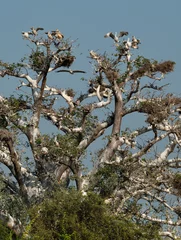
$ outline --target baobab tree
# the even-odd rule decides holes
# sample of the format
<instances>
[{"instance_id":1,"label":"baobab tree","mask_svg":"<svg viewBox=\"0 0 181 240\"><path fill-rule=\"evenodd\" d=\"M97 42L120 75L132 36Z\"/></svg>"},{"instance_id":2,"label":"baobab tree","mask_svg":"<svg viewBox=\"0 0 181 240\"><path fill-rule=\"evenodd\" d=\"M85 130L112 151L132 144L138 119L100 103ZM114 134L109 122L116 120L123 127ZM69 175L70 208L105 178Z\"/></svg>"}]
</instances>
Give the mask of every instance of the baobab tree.
<instances>
[{"instance_id":1,"label":"baobab tree","mask_svg":"<svg viewBox=\"0 0 181 240\"><path fill-rule=\"evenodd\" d=\"M7 76L18 79L20 83L16 90L29 89L31 96L24 94L20 96L0 97L0 160L2 168L1 179L6 195L18 198L28 207L42 200L44 193L53 191L54 187L62 188L68 188L70 184L70 179L74 180L76 189L86 196L87 192L93 191L100 195L111 208L113 214L129 215L138 220L149 221L160 225L160 235L172 238L179 234L181 223L180 218L181 214L180 197L181 175L179 171L181 159L180 155L181 137L180 132L181 128L179 115L181 111L181 98L170 93L166 94L164 80L167 74L173 71L175 63L169 60L160 62L137 55L133 60L132 53L138 51L141 41L135 37L129 38L129 33L124 31L119 34L107 33L105 37L110 37L115 46L115 52L110 56L106 53L102 54L92 50L88 53L94 67L93 77L88 78L83 69L73 69L72 65L75 60L72 49L74 42L66 39L58 29L43 33L43 28L31 28L31 31L22 33L23 38L32 45L30 56L21 59L19 63L7 63L0 60L0 76L3 78ZM82 74L87 81L88 87L87 92L78 94L71 88L63 89L60 80L56 88L47 82L51 72L55 72L57 78L61 78L61 71L71 75ZM101 148L94 157L94 163L91 169L85 171L84 161L86 157L85 151L96 141L101 141L100 135L106 139L106 145ZM21 226L4 203L1 213L1 218L12 222L11 228L21 232ZM57 129L56 133L49 135L43 134L40 130L40 121L44 118ZM135 128L134 119L131 125L126 125L124 119L132 118L133 114L140 115L140 126ZM24 162L22 152L29 145L33 159L26 155L27 163ZM55 108L56 101L61 101L61 108ZM106 112L104 119L100 118L101 112ZM3 166L9 169L10 174L8 175ZM26 141L20 141L24 134Z\"/></svg>"}]
</instances>

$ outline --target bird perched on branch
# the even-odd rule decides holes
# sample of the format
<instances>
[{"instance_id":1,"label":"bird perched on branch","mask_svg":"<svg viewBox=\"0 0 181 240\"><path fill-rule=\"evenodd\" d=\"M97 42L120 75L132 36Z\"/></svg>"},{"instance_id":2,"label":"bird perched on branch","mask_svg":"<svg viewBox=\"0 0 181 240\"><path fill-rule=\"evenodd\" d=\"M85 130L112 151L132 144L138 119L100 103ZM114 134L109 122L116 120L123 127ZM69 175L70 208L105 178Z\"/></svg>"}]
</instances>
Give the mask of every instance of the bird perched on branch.
<instances>
[{"instance_id":1,"label":"bird perched on branch","mask_svg":"<svg viewBox=\"0 0 181 240\"><path fill-rule=\"evenodd\" d=\"M50 30L49 32L45 32L46 35L47 33L48 38L51 40L53 40L53 37L51 33L50 34Z\"/></svg>"},{"instance_id":2,"label":"bird perched on branch","mask_svg":"<svg viewBox=\"0 0 181 240\"><path fill-rule=\"evenodd\" d=\"M90 56L95 59L98 59L99 57L99 55L95 52L92 50L90 52Z\"/></svg>"},{"instance_id":3,"label":"bird perched on branch","mask_svg":"<svg viewBox=\"0 0 181 240\"><path fill-rule=\"evenodd\" d=\"M64 38L64 36L57 28L56 31L52 31L52 33L51 34L56 37L56 38L60 40Z\"/></svg>"},{"instance_id":4,"label":"bird perched on branch","mask_svg":"<svg viewBox=\"0 0 181 240\"><path fill-rule=\"evenodd\" d=\"M135 49L138 49L138 44L142 43L140 41L140 40L135 38L135 36L132 36L132 46L131 47Z\"/></svg>"},{"instance_id":5,"label":"bird perched on branch","mask_svg":"<svg viewBox=\"0 0 181 240\"><path fill-rule=\"evenodd\" d=\"M39 30L43 30L45 29L40 27L36 28L32 27L30 29L32 30L32 34L36 36L37 35Z\"/></svg>"},{"instance_id":6,"label":"bird perched on branch","mask_svg":"<svg viewBox=\"0 0 181 240\"><path fill-rule=\"evenodd\" d=\"M132 43L128 37L127 41L124 41L123 43L125 47L126 51L127 50L131 49L129 48L132 47Z\"/></svg>"}]
</instances>

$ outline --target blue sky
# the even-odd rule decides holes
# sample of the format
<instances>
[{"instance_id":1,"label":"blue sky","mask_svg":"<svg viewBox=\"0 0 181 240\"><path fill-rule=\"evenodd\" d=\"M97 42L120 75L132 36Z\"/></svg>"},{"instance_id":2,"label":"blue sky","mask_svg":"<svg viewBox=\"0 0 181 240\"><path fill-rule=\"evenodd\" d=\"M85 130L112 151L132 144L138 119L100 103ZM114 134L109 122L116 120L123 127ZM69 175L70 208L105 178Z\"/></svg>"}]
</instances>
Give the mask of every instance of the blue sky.
<instances>
[{"instance_id":1,"label":"blue sky","mask_svg":"<svg viewBox=\"0 0 181 240\"><path fill-rule=\"evenodd\" d=\"M103 1L99 0L85 1L87 0L67 1L55 0L51 1L43 0L45 1L37 0L25 1L21 0L15 1L7 1L1 2L1 12L0 16L1 32L0 59L11 62L19 60L27 51L26 41L23 41L21 34L22 31L28 31L31 26L43 26L46 30L59 29L67 37L74 39L78 38L77 43L81 44L75 51L77 58L76 67L83 69L91 76L92 70L87 57L89 54L88 50L98 50L101 52L112 49L112 43L111 39L104 39L103 35L109 31L117 32L124 30L129 32L130 36L134 35L140 39L142 43L137 54L150 58L154 58L160 60L173 60L177 63L175 72L169 75L168 80L172 82L169 90L180 94L180 84L181 62L180 55L181 49L180 45L181 35L181 30L180 26L181 20L181 16L180 12L181 6L181 0L176 0L172 1L168 0L157 1L157 0L148 1L142 0L131 0L127 1L115 0L110 1L106 0ZM1 83L0 94L4 94L10 90L6 85L14 87L15 82L5 81L0 79ZM78 81L74 82L70 80L68 84L73 84L73 87L79 85Z\"/></svg>"}]
</instances>

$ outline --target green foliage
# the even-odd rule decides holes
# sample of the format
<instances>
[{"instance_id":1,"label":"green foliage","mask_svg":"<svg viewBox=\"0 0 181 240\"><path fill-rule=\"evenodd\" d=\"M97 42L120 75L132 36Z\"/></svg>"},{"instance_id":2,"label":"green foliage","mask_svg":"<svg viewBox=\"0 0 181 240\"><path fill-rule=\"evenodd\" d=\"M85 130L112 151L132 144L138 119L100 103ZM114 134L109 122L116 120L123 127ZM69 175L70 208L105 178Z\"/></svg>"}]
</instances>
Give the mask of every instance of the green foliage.
<instances>
[{"instance_id":1,"label":"green foliage","mask_svg":"<svg viewBox=\"0 0 181 240\"><path fill-rule=\"evenodd\" d=\"M10 74L14 74L19 73L24 66L22 63L9 63L11 64L4 62L0 61L0 66L1 70L5 70L6 68L6 71Z\"/></svg>"},{"instance_id":2,"label":"green foliage","mask_svg":"<svg viewBox=\"0 0 181 240\"><path fill-rule=\"evenodd\" d=\"M13 233L12 230L11 230L3 224L3 223L0 219L0 240L20 240L20 238Z\"/></svg>"},{"instance_id":3,"label":"green foliage","mask_svg":"<svg viewBox=\"0 0 181 240\"><path fill-rule=\"evenodd\" d=\"M120 216L115 216L111 215L109 209L98 195L90 193L85 198L78 192L72 190L67 192L62 191L56 192L51 198L47 199L41 204L33 207L30 212L30 216L32 220L30 231L29 230L30 239L36 240L50 240L48 239L57 240L89 240L93 239L101 240L118 239L116 240L140 239L145 240L160 239L157 234L158 229L151 225L144 224L136 224Z\"/></svg>"},{"instance_id":4,"label":"green foliage","mask_svg":"<svg viewBox=\"0 0 181 240\"><path fill-rule=\"evenodd\" d=\"M74 156L75 157L77 156L79 152L77 148L77 139L75 134L67 134L65 135L57 135L57 141L59 142L60 146L56 151L61 154L65 156L70 156L70 157Z\"/></svg>"},{"instance_id":5,"label":"green foliage","mask_svg":"<svg viewBox=\"0 0 181 240\"><path fill-rule=\"evenodd\" d=\"M94 183L92 183L93 188L101 195L99 196L105 197L110 196L114 190L118 185L121 186L127 178L124 176L124 172L122 168L119 166L109 165L105 165L104 167L99 170L96 174L94 181Z\"/></svg>"},{"instance_id":6,"label":"green foliage","mask_svg":"<svg viewBox=\"0 0 181 240\"><path fill-rule=\"evenodd\" d=\"M134 67L139 68L145 65L145 64L149 64L149 65L153 64L157 64L158 62L157 61L148 59L142 56L138 56L135 60L134 63Z\"/></svg>"},{"instance_id":7,"label":"green foliage","mask_svg":"<svg viewBox=\"0 0 181 240\"><path fill-rule=\"evenodd\" d=\"M10 230L6 227L3 225L2 221L0 221L0 240L10 240L11 239L10 236Z\"/></svg>"},{"instance_id":8,"label":"green foliage","mask_svg":"<svg viewBox=\"0 0 181 240\"><path fill-rule=\"evenodd\" d=\"M3 181L3 179L0 175L0 209L4 211L8 211L9 214L16 217L17 218L23 222L25 221L27 214L27 210L25 206L21 197L15 194L14 195L10 195L7 189L6 190L6 186Z\"/></svg>"},{"instance_id":9,"label":"green foliage","mask_svg":"<svg viewBox=\"0 0 181 240\"><path fill-rule=\"evenodd\" d=\"M59 145L58 147L55 145L55 136L50 137L50 136L45 134L40 137L36 139L36 144L39 146L47 147L48 149L48 153L47 157L51 158L51 160L56 159L58 155L59 156L66 156L70 157L74 156L75 158L79 153L79 149L75 146L77 146L77 138L76 134L70 134L62 135L58 134L56 137L57 138L56 142L57 141ZM41 148L39 148L38 151L41 151Z\"/></svg>"},{"instance_id":10,"label":"green foliage","mask_svg":"<svg viewBox=\"0 0 181 240\"><path fill-rule=\"evenodd\" d=\"M125 81L129 74L129 72L128 71L124 71L126 72L122 73L120 78L118 78L117 83L120 84L120 83Z\"/></svg>"},{"instance_id":11,"label":"green foliage","mask_svg":"<svg viewBox=\"0 0 181 240\"><path fill-rule=\"evenodd\" d=\"M176 173L173 178L173 182L172 183L174 188L178 190L179 192L180 193L181 193L180 188L181 190L181 174L180 173Z\"/></svg>"},{"instance_id":12,"label":"green foliage","mask_svg":"<svg viewBox=\"0 0 181 240\"><path fill-rule=\"evenodd\" d=\"M8 124L6 117L4 115L0 115L0 128L5 128L9 125Z\"/></svg>"},{"instance_id":13,"label":"green foliage","mask_svg":"<svg viewBox=\"0 0 181 240\"><path fill-rule=\"evenodd\" d=\"M165 119L167 119L171 111L170 105L175 105L180 103L180 99L176 97L170 97L169 93L167 96L161 99L153 99L152 101L151 97L146 100L148 101L141 102L140 105L140 112L143 112L148 114L147 122L152 123L159 123L163 121Z\"/></svg>"},{"instance_id":14,"label":"green foliage","mask_svg":"<svg viewBox=\"0 0 181 240\"><path fill-rule=\"evenodd\" d=\"M171 61L158 62L154 60L150 60L141 56L139 56L135 59L134 63L134 67L137 69L132 75L132 79L135 79L140 78L144 76L148 73L154 74L160 72L158 73L166 74L171 72L174 70L175 62Z\"/></svg>"},{"instance_id":15,"label":"green foliage","mask_svg":"<svg viewBox=\"0 0 181 240\"><path fill-rule=\"evenodd\" d=\"M43 52L38 49L38 50L34 52L33 50L32 53L29 58L30 64L32 65L32 69L36 71L39 71L44 69L46 62L46 58L44 54L44 52Z\"/></svg>"},{"instance_id":16,"label":"green foliage","mask_svg":"<svg viewBox=\"0 0 181 240\"><path fill-rule=\"evenodd\" d=\"M64 116L63 121L62 119L62 124L67 127L72 128L77 127L81 127L83 124L84 126L84 130L82 134L85 135L87 135L91 133L93 128L94 128L98 121L98 120L97 116L96 116L89 114L90 109L89 108L87 109L80 106L78 107L76 107L71 113L67 112L65 108L60 108L59 110L60 114L63 114Z\"/></svg>"}]
</instances>

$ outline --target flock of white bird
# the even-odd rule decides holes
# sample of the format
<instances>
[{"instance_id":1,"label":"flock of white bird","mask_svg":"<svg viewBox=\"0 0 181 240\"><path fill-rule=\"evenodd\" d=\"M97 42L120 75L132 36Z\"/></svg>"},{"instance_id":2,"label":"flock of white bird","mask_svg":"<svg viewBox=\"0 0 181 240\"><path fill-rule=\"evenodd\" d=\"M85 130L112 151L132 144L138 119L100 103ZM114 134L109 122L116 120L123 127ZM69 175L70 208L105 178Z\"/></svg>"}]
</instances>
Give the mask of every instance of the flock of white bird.
<instances>
[{"instance_id":1,"label":"flock of white bird","mask_svg":"<svg viewBox=\"0 0 181 240\"><path fill-rule=\"evenodd\" d=\"M119 39L124 36L127 36L128 34L129 33L125 31L121 31L121 32L113 34L112 32L108 32L104 37L106 38L109 37L113 39L115 43L119 43L120 41ZM45 34L47 34L49 40L61 40L65 37L64 36L57 28L56 30L52 31L45 32ZM22 35L24 39L30 39L30 36L36 36L38 35L38 31L44 30L44 28L38 27L39 28L30 27L31 31L26 32L22 32ZM135 49L137 49L139 44L140 44L140 40L136 38L134 37L136 36L132 36L132 40L130 41L129 37L128 39L125 43L125 48L126 46L128 50L131 47Z\"/></svg>"},{"instance_id":2,"label":"flock of white bird","mask_svg":"<svg viewBox=\"0 0 181 240\"><path fill-rule=\"evenodd\" d=\"M43 30L45 29L40 27L36 28L32 27L30 29L32 30L27 32L22 32L22 35L24 39L30 39L30 36L36 36L38 35L38 31ZM64 38L64 36L57 28L55 31L51 31L45 32L50 40L54 40L54 38L57 38L55 39L60 40Z\"/></svg>"},{"instance_id":3,"label":"flock of white bird","mask_svg":"<svg viewBox=\"0 0 181 240\"><path fill-rule=\"evenodd\" d=\"M109 37L113 39L115 43L119 43L121 41L118 39L124 36L127 36L128 34L129 33L125 31L121 31L121 32L117 34L118 33L113 34L112 32L109 32L104 36L105 38ZM140 44L140 40L135 38L135 36L132 36L132 40L130 41L129 37L128 40L126 42L127 48L131 47L135 49L137 49L139 44Z\"/></svg>"}]
</instances>

